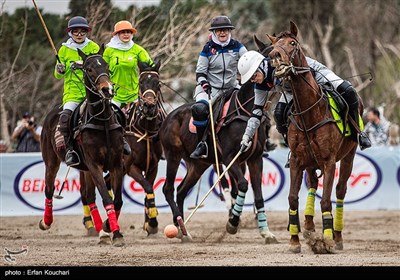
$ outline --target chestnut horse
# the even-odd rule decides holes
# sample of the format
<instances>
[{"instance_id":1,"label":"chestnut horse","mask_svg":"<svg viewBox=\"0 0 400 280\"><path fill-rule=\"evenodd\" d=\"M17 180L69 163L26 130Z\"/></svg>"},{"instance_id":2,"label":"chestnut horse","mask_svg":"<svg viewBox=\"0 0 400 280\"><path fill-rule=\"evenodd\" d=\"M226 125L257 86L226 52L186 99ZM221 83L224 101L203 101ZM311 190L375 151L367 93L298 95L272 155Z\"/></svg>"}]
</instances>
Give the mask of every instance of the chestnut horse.
<instances>
[{"instance_id":1,"label":"chestnut horse","mask_svg":"<svg viewBox=\"0 0 400 280\"><path fill-rule=\"evenodd\" d=\"M215 128L220 127L216 135L218 158L226 167L232 163L229 173L231 180L237 182L238 194L226 226L228 233L233 234L237 232L244 203L245 195L248 189L248 181L243 177L247 165L249 170L257 211L258 225L261 236L265 238L265 243L275 243L277 238L269 231L264 206L261 185L263 162L263 148L265 144L265 126L261 125L257 131L251 149L237 157L240 149L240 143L249 119L254 101L253 84L247 83L238 91L232 93L226 116L221 119L215 118ZM209 150L208 157L204 159L191 159L190 155L196 147L197 141L196 134L189 132L189 125L192 115L191 107L194 103L189 103L181 106L169 113L161 126L159 134L167 162L166 180L163 188L163 192L173 214L173 221L180 229L182 241L191 241L191 236L187 233L183 224L184 200L189 192L207 168L215 163L214 147L211 135L207 138ZM185 161L187 172L184 178L177 188L176 203L174 199L174 186L176 175L182 158ZM234 157L239 159L233 161Z\"/></svg>"},{"instance_id":2,"label":"chestnut horse","mask_svg":"<svg viewBox=\"0 0 400 280\"><path fill-rule=\"evenodd\" d=\"M123 131L111 106L111 100L114 95L112 84L110 80L107 63L102 59L103 45L98 54L85 55L80 49L77 50L83 61L84 82L86 90L86 101L75 111L74 116L79 112L79 126L74 129L77 138L74 143L74 149L80 154L81 162L76 168L80 169L84 174L83 187L81 188L82 202L90 205L90 211L97 233L102 229L102 221L95 203L95 187L97 186L107 213L107 221L110 225L113 236L113 246L123 246L124 242L118 222L118 218L122 204L123 156ZM45 118L41 138L41 149L45 167L45 181L46 185L45 192L45 208L44 219L40 221L39 226L43 231L49 229L53 221L53 213L52 208L55 178L61 163L65 157L65 150L57 151L55 144L55 135L60 109L55 107ZM105 171L109 171L114 195L114 200L109 193L103 175ZM72 117L71 128L76 117Z\"/></svg>"},{"instance_id":3,"label":"chestnut horse","mask_svg":"<svg viewBox=\"0 0 400 280\"><path fill-rule=\"evenodd\" d=\"M290 31L285 31L276 36L267 35L272 42L273 48L269 55L272 60L272 65L276 67L275 76L282 78L284 83L288 83L292 89L293 103L288 131L288 143L291 151L290 164L289 223L288 229L291 235L290 244L290 251L298 253L302 250L299 239L300 225L298 209L298 195L302 182L304 169L307 175L308 194L305 212L304 232L307 242L315 253L333 253L335 248L342 251L343 247L342 231L343 227L343 206L348 180L351 174L357 147L357 143L348 137L344 137L332 115L327 95L319 87L307 62L299 41L297 37L298 29L294 23L290 21ZM320 203L322 213L323 235L319 236L315 234L314 213L314 206L316 191L318 187L318 178L323 175L323 191ZM340 162L339 180L336 186L336 204L335 217L332 216L332 206L331 195L335 176L336 162ZM360 112L362 112L362 102L360 102ZM320 176L317 175L317 169L321 172Z\"/></svg>"},{"instance_id":4,"label":"chestnut horse","mask_svg":"<svg viewBox=\"0 0 400 280\"><path fill-rule=\"evenodd\" d=\"M124 157L125 172L139 183L143 188L146 194L144 201L145 213L145 222L143 228L149 234L154 234L158 232L158 223L157 218L158 212L155 203L155 199L153 185L157 174L159 161L162 155L162 148L161 143L158 138L158 132L166 114L162 104L163 103L159 73L160 62L157 62L153 67L139 62L140 75L139 76L139 95L138 102L134 103L133 108L129 111L128 122L126 129L126 139L130 146L132 151L130 155Z\"/></svg>"}]
</instances>

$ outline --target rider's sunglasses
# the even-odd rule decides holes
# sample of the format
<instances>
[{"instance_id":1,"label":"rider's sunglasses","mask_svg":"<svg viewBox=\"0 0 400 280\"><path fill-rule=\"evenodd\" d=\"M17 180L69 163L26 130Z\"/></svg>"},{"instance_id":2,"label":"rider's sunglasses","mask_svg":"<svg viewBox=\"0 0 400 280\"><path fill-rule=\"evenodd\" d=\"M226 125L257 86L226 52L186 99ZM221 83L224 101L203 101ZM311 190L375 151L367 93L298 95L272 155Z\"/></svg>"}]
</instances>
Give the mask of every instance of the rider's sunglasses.
<instances>
[{"instance_id":1,"label":"rider's sunglasses","mask_svg":"<svg viewBox=\"0 0 400 280\"><path fill-rule=\"evenodd\" d=\"M226 28L221 28L223 29L217 29L216 28L215 33L219 33L217 34L224 32L225 33L229 33L230 29Z\"/></svg>"},{"instance_id":2,"label":"rider's sunglasses","mask_svg":"<svg viewBox=\"0 0 400 280\"><path fill-rule=\"evenodd\" d=\"M71 31L72 35L77 36L79 35L84 36L88 33L88 30L84 29L74 29Z\"/></svg>"}]
</instances>

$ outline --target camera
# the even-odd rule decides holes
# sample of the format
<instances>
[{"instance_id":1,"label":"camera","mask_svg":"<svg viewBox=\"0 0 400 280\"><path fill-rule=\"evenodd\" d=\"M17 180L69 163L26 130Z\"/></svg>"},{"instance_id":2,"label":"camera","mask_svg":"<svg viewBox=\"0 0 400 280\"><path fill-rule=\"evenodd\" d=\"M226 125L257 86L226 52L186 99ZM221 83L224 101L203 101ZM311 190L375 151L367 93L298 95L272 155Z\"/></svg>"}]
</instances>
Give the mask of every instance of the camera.
<instances>
[{"instance_id":1,"label":"camera","mask_svg":"<svg viewBox=\"0 0 400 280\"><path fill-rule=\"evenodd\" d=\"M29 121L28 123L30 127L31 126L33 125L33 121Z\"/></svg>"}]
</instances>

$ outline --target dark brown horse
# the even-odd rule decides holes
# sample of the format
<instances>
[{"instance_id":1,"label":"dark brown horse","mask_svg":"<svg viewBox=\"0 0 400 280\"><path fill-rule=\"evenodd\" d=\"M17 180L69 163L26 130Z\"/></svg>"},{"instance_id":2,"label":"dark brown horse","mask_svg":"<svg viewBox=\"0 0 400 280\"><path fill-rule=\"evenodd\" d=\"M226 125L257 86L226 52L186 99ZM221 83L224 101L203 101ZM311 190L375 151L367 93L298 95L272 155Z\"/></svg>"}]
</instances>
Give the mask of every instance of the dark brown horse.
<instances>
[{"instance_id":1,"label":"dark brown horse","mask_svg":"<svg viewBox=\"0 0 400 280\"><path fill-rule=\"evenodd\" d=\"M227 231L232 234L237 233L245 197L248 187L248 181L243 177L247 163L254 195L260 233L265 239L266 243L276 242L275 238L268 228L261 188L262 168L263 163L262 158L265 141L264 125L261 125L255 136L252 147L246 152L241 154L235 162L231 161L239 155L240 143L250 116L254 101L253 85L249 83L242 86L240 90L232 93L228 110L226 115L223 119L215 117L215 128L219 124L220 128L216 136L218 159L226 166L233 162L229 172L230 180L236 182L239 191L232 212L226 226ZM184 215L184 199L206 169L215 162L213 141L210 135L207 140L209 149L208 157L204 159L193 159L189 157L197 145L196 134L189 132L189 124L192 114L191 109L192 103L181 106L169 113L162 125L159 134L167 162L166 180L163 188L163 192L173 214L173 221L175 225L179 226L184 240L191 240L190 236L178 221ZM176 203L174 199L174 184L181 158L185 161L187 172L184 178L177 188Z\"/></svg>"},{"instance_id":2,"label":"dark brown horse","mask_svg":"<svg viewBox=\"0 0 400 280\"><path fill-rule=\"evenodd\" d=\"M133 106L129 113L128 122L126 129L126 138L130 146L132 151L130 155L124 157L124 164L126 173L138 182L144 188L146 195L144 200L145 210L145 221L143 229L150 234L155 234L158 230L158 225L157 218L158 212L155 203L155 197L153 187L154 182L157 174L159 161L162 154L162 148L161 143L158 138L158 132L166 114L162 104L162 97L159 73L160 62L158 62L152 67L139 62L140 75L139 78L139 97L137 102Z\"/></svg>"},{"instance_id":3,"label":"dark brown horse","mask_svg":"<svg viewBox=\"0 0 400 280\"><path fill-rule=\"evenodd\" d=\"M76 112L81 113L78 117L79 121L79 126L75 128L76 139L73 147L80 154L81 164L76 167L84 172L84 186L81 190L84 204L89 204L92 218L98 233L102 228L102 221L95 203L94 190L96 186L102 198L103 204L106 210L108 219L113 235L113 246L123 246L124 242L118 222L118 218L122 204L123 156L123 131L111 106L111 100L114 94L108 71L108 66L102 57L103 45L98 54L86 55L78 49L79 54L83 60L84 83L86 88L86 100L81 107L77 108ZM41 139L41 146L42 154L45 165L45 181L46 185L45 192L46 197L44 219L38 224L43 231L49 229L53 221L52 207L54 190L54 182L61 162L65 157L65 150L60 151L56 149L54 137L58 120L58 114L61 108L55 108L45 117ZM114 195L114 199L109 195L103 176L105 171L109 171Z\"/></svg>"},{"instance_id":4,"label":"dark brown horse","mask_svg":"<svg viewBox=\"0 0 400 280\"><path fill-rule=\"evenodd\" d=\"M272 60L272 65L276 67L275 76L282 78L285 83L289 83L292 89L293 99L290 122L288 129L288 143L291 151L290 164L290 174L289 213L290 251L298 253L302 250L299 239L300 225L298 210L298 195L305 170L307 174L308 194L305 212L304 235L308 240L307 242L315 253L330 253L334 251L336 242L336 249L343 249L342 231L343 227L343 204L347 186L347 182L352 171L354 159L358 143L348 137L344 137L337 126L330 110L327 95L321 91L309 67L297 36L298 30L294 23L290 21L290 31L283 32L276 36L268 36L272 43L273 49L269 55ZM323 236L319 236L313 233L316 229L313 221L315 196L318 185L317 169L321 172L320 176L323 176L323 192L320 204L322 213ZM339 179L336 188L336 206L335 217L332 216L332 205L331 196L335 174L336 164L340 161Z\"/></svg>"}]
</instances>

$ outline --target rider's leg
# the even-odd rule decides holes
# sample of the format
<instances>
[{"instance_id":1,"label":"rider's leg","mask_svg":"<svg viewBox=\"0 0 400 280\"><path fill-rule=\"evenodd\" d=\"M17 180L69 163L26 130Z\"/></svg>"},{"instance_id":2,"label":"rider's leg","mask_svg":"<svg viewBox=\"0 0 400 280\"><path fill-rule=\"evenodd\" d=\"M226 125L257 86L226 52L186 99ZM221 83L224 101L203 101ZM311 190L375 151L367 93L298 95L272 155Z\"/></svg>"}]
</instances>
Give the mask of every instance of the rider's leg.
<instances>
[{"instance_id":1,"label":"rider's leg","mask_svg":"<svg viewBox=\"0 0 400 280\"><path fill-rule=\"evenodd\" d=\"M343 81L338 87L337 90L342 96L346 101L349 107L349 115L354 121L357 126L359 125L359 104L358 97L357 93L351 84L347 81ZM364 132L359 132L358 139L361 150L371 147L371 143L368 137ZM357 130L350 121L349 123L353 131L352 135L357 142Z\"/></svg>"},{"instance_id":2,"label":"rider's leg","mask_svg":"<svg viewBox=\"0 0 400 280\"><path fill-rule=\"evenodd\" d=\"M209 108L208 102L203 99L198 101L194 104L192 106L193 123L196 127L197 133L198 144L194 152L189 157L197 159L200 158L206 158L208 155L208 147L204 137L208 128Z\"/></svg>"},{"instance_id":3,"label":"rider's leg","mask_svg":"<svg viewBox=\"0 0 400 280\"><path fill-rule=\"evenodd\" d=\"M66 150L65 163L69 166L75 166L79 164L80 162L79 155L73 149L73 137L71 137L70 132L71 134L70 127L70 120L73 110L77 107L77 103L73 102L67 102L64 106L59 118L58 129L60 132L64 137L65 144L66 146Z\"/></svg>"},{"instance_id":4,"label":"rider's leg","mask_svg":"<svg viewBox=\"0 0 400 280\"><path fill-rule=\"evenodd\" d=\"M287 123L285 115L287 115L285 113L287 109L287 103L285 102L278 102L275 108L274 115L275 120L276 124L276 127L279 133L281 133L286 144L287 146L287 134L288 130ZM289 167L289 162L290 158L288 155L288 159L285 165L285 169Z\"/></svg>"},{"instance_id":5,"label":"rider's leg","mask_svg":"<svg viewBox=\"0 0 400 280\"><path fill-rule=\"evenodd\" d=\"M123 127L124 131L124 135L125 134L125 130L126 118L122 111L116 110L115 110L119 124ZM124 136L123 138L123 152L125 155L129 155L131 153L131 149ZM120 109L122 104L116 101L112 100L112 103L119 107Z\"/></svg>"}]
</instances>

